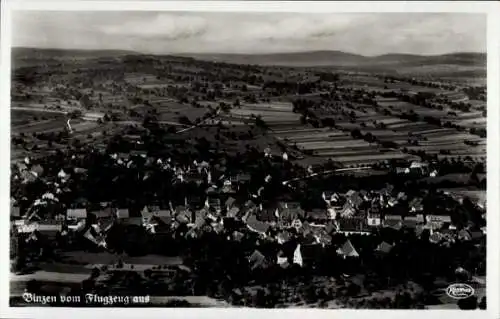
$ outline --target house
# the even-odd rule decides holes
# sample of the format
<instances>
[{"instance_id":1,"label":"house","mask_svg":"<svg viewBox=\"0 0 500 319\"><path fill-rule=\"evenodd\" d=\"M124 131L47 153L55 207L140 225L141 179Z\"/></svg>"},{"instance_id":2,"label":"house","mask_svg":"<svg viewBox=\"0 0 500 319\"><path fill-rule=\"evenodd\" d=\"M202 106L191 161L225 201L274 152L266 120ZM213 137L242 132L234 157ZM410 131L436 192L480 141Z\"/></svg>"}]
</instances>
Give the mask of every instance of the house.
<instances>
[{"instance_id":1,"label":"house","mask_svg":"<svg viewBox=\"0 0 500 319\"><path fill-rule=\"evenodd\" d=\"M423 207L422 199L420 198L413 198L409 203L410 211L414 213L417 212L422 212L424 208Z\"/></svg>"},{"instance_id":2,"label":"house","mask_svg":"<svg viewBox=\"0 0 500 319\"><path fill-rule=\"evenodd\" d=\"M340 197L339 196L336 192L330 191L324 191L322 194L322 196L323 200L327 202L327 203L336 202L338 201Z\"/></svg>"},{"instance_id":3,"label":"house","mask_svg":"<svg viewBox=\"0 0 500 319\"><path fill-rule=\"evenodd\" d=\"M329 218L326 210L324 209L314 209L306 213L306 219L307 219L313 222L325 223Z\"/></svg>"},{"instance_id":4,"label":"house","mask_svg":"<svg viewBox=\"0 0 500 319\"><path fill-rule=\"evenodd\" d=\"M143 225L143 221L142 217L127 217L129 218L124 218L120 219L121 224L130 225L142 226Z\"/></svg>"},{"instance_id":5,"label":"house","mask_svg":"<svg viewBox=\"0 0 500 319\"><path fill-rule=\"evenodd\" d=\"M402 225L408 228L410 228L414 229L419 225L424 223L423 215L417 215L415 216L406 216L403 218L403 222Z\"/></svg>"},{"instance_id":6,"label":"house","mask_svg":"<svg viewBox=\"0 0 500 319\"><path fill-rule=\"evenodd\" d=\"M370 226L377 227L381 225L381 215L378 213L369 213L367 216L367 222L368 226Z\"/></svg>"},{"instance_id":7,"label":"house","mask_svg":"<svg viewBox=\"0 0 500 319\"><path fill-rule=\"evenodd\" d=\"M363 235L367 235L371 232L369 227L365 218L350 218L346 219L341 219L336 221L337 232L342 233L346 235L356 234Z\"/></svg>"},{"instance_id":8,"label":"house","mask_svg":"<svg viewBox=\"0 0 500 319\"><path fill-rule=\"evenodd\" d=\"M394 186L389 184L386 184L386 187L382 188L379 192L381 195L390 196L392 193L394 189Z\"/></svg>"},{"instance_id":9,"label":"house","mask_svg":"<svg viewBox=\"0 0 500 319\"><path fill-rule=\"evenodd\" d=\"M288 258L284 253L283 251L279 251L277 255L277 264L283 268L287 268L289 265Z\"/></svg>"},{"instance_id":10,"label":"house","mask_svg":"<svg viewBox=\"0 0 500 319\"><path fill-rule=\"evenodd\" d=\"M298 230L299 229L302 227L302 223L299 218L292 220L291 227L292 227Z\"/></svg>"},{"instance_id":11,"label":"house","mask_svg":"<svg viewBox=\"0 0 500 319\"><path fill-rule=\"evenodd\" d=\"M383 226L386 227L396 229L400 229L402 226L402 217L399 215L385 215L384 218L383 222Z\"/></svg>"},{"instance_id":12,"label":"house","mask_svg":"<svg viewBox=\"0 0 500 319\"><path fill-rule=\"evenodd\" d=\"M265 208L259 209L259 211L257 213L258 218L260 221L271 222L275 221L278 219L279 215L277 208L268 207L270 208Z\"/></svg>"},{"instance_id":13,"label":"house","mask_svg":"<svg viewBox=\"0 0 500 319\"><path fill-rule=\"evenodd\" d=\"M285 230L277 233L276 238L276 239L279 244L283 244L289 241L292 237L291 233Z\"/></svg>"},{"instance_id":14,"label":"house","mask_svg":"<svg viewBox=\"0 0 500 319\"><path fill-rule=\"evenodd\" d=\"M472 241L480 239L484 236L484 233L480 230L471 230L463 229L459 231L457 236L459 240L466 241Z\"/></svg>"},{"instance_id":15,"label":"house","mask_svg":"<svg viewBox=\"0 0 500 319\"><path fill-rule=\"evenodd\" d=\"M255 270L261 268L266 268L267 266L266 258L265 257L260 251L256 250L254 250L254 251L248 258L251 270Z\"/></svg>"},{"instance_id":16,"label":"house","mask_svg":"<svg viewBox=\"0 0 500 319\"><path fill-rule=\"evenodd\" d=\"M118 219L125 219L130 217L129 210L130 209L120 208L116 210L115 214Z\"/></svg>"},{"instance_id":17,"label":"house","mask_svg":"<svg viewBox=\"0 0 500 319\"><path fill-rule=\"evenodd\" d=\"M338 254L344 257L344 258L349 257L359 257L359 253L356 250L349 239L343 245L336 250L337 254Z\"/></svg>"},{"instance_id":18,"label":"house","mask_svg":"<svg viewBox=\"0 0 500 319\"><path fill-rule=\"evenodd\" d=\"M346 195L347 202L349 203L355 208L359 207L363 202L363 199L358 192L355 192L351 190ZM350 193L350 192L354 192L355 193Z\"/></svg>"},{"instance_id":19,"label":"house","mask_svg":"<svg viewBox=\"0 0 500 319\"><path fill-rule=\"evenodd\" d=\"M94 215L96 219L110 219L113 217L113 213L112 208L108 207L102 209L94 211L90 211L90 214Z\"/></svg>"},{"instance_id":20,"label":"house","mask_svg":"<svg viewBox=\"0 0 500 319\"><path fill-rule=\"evenodd\" d=\"M19 208L17 205L13 204L10 209L10 216L13 218L20 218L21 216L20 206Z\"/></svg>"},{"instance_id":21,"label":"house","mask_svg":"<svg viewBox=\"0 0 500 319\"><path fill-rule=\"evenodd\" d=\"M344 218L353 218L356 213L356 211L354 207L348 202L346 202L343 207L339 212L341 217Z\"/></svg>"},{"instance_id":22,"label":"house","mask_svg":"<svg viewBox=\"0 0 500 319\"><path fill-rule=\"evenodd\" d=\"M36 164L31 167L31 171L34 172L39 178L42 174L43 176L44 171L43 167L39 164Z\"/></svg>"},{"instance_id":23,"label":"house","mask_svg":"<svg viewBox=\"0 0 500 319\"><path fill-rule=\"evenodd\" d=\"M115 222L112 220L100 220L96 223L98 224L93 224L92 227L99 233L106 234L111 228L114 224Z\"/></svg>"},{"instance_id":24,"label":"house","mask_svg":"<svg viewBox=\"0 0 500 319\"><path fill-rule=\"evenodd\" d=\"M238 217L240 210L238 207L232 207L232 208L228 210L226 216L229 217L235 218Z\"/></svg>"},{"instance_id":25,"label":"house","mask_svg":"<svg viewBox=\"0 0 500 319\"><path fill-rule=\"evenodd\" d=\"M248 209L252 209L256 207L256 205L252 200L248 200L244 203L244 207Z\"/></svg>"},{"instance_id":26,"label":"house","mask_svg":"<svg viewBox=\"0 0 500 319\"><path fill-rule=\"evenodd\" d=\"M279 219L286 224L291 222L296 219L303 218L305 217L305 212L299 207L293 207L287 206L291 208L288 208L278 209Z\"/></svg>"},{"instance_id":27,"label":"house","mask_svg":"<svg viewBox=\"0 0 500 319\"><path fill-rule=\"evenodd\" d=\"M221 202L219 198L208 198L208 205L209 207L214 209L217 213L218 214L220 214L221 210Z\"/></svg>"},{"instance_id":28,"label":"house","mask_svg":"<svg viewBox=\"0 0 500 319\"><path fill-rule=\"evenodd\" d=\"M246 222L247 226L250 230L258 233L264 235L266 234L270 227L269 223L258 221L255 215L252 215L247 218Z\"/></svg>"},{"instance_id":29,"label":"house","mask_svg":"<svg viewBox=\"0 0 500 319\"><path fill-rule=\"evenodd\" d=\"M24 163L21 162L16 164L19 171L24 171L28 169L27 165Z\"/></svg>"},{"instance_id":30,"label":"house","mask_svg":"<svg viewBox=\"0 0 500 319\"><path fill-rule=\"evenodd\" d=\"M414 169L417 168L421 169L422 168L427 167L427 164L417 161L413 161L410 165L410 169Z\"/></svg>"},{"instance_id":31,"label":"house","mask_svg":"<svg viewBox=\"0 0 500 319\"><path fill-rule=\"evenodd\" d=\"M388 254L393 249L393 245L390 244L384 241L383 242L379 244L375 250L377 252L383 254Z\"/></svg>"},{"instance_id":32,"label":"house","mask_svg":"<svg viewBox=\"0 0 500 319\"><path fill-rule=\"evenodd\" d=\"M331 220L335 220L337 216L337 213L334 207L331 207L327 208L327 218Z\"/></svg>"},{"instance_id":33,"label":"house","mask_svg":"<svg viewBox=\"0 0 500 319\"><path fill-rule=\"evenodd\" d=\"M409 169L408 168L400 167L396 167L396 173L399 174L407 174L409 173Z\"/></svg>"},{"instance_id":34,"label":"house","mask_svg":"<svg viewBox=\"0 0 500 319\"><path fill-rule=\"evenodd\" d=\"M185 224L192 222L192 215L191 213L186 206L180 205L175 208L175 220L181 223L187 223Z\"/></svg>"},{"instance_id":35,"label":"house","mask_svg":"<svg viewBox=\"0 0 500 319\"><path fill-rule=\"evenodd\" d=\"M236 201L236 199L232 197L229 197L225 202L225 206L227 211L228 211L232 208L233 208L234 205Z\"/></svg>"},{"instance_id":36,"label":"house","mask_svg":"<svg viewBox=\"0 0 500 319\"><path fill-rule=\"evenodd\" d=\"M417 227L418 223L416 220L417 219L412 219L404 218L401 225L406 228L415 229Z\"/></svg>"},{"instance_id":37,"label":"house","mask_svg":"<svg viewBox=\"0 0 500 319\"><path fill-rule=\"evenodd\" d=\"M312 264L316 262L319 258L323 252L323 245L322 245L318 243L313 243L311 244L304 244L300 245L300 255L302 259L302 264Z\"/></svg>"},{"instance_id":38,"label":"house","mask_svg":"<svg viewBox=\"0 0 500 319\"><path fill-rule=\"evenodd\" d=\"M439 229L443 227L445 223L451 223L451 218L448 214L448 216L444 215L436 215L430 214L425 216L426 224L430 225L432 229Z\"/></svg>"},{"instance_id":39,"label":"house","mask_svg":"<svg viewBox=\"0 0 500 319\"><path fill-rule=\"evenodd\" d=\"M66 213L67 220L68 219L86 219L87 217L87 210L83 208L79 209L68 209Z\"/></svg>"},{"instance_id":40,"label":"house","mask_svg":"<svg viewBox=\"0 0 500 319\"><path fill-rule=\"evenodd\" d=\"M301 207L300 202L290 201L283 201L278 203L280 209L300 209Z\"/></svg>"}]
</instances>

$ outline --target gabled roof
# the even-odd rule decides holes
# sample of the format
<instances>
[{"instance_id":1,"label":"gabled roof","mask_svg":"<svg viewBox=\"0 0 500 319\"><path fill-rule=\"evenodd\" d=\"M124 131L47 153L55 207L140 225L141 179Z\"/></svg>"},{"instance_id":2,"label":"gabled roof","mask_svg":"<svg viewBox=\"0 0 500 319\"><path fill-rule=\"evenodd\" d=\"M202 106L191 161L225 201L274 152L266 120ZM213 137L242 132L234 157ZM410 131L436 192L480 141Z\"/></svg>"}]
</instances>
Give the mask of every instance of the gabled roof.
<instances>
[{"instance_id":1,"label":"gabled roof","mask_svg":"<svg viewBox=\"0 0 500 319\"><path fill-rule=\"evenodd\" d=\"M36 173L38 177L44 173L44 169L40 164L36 164L31 167L31 171Z\"/></svg>"},{"instance_id":2,"label":"gabled roof","mask_svg":"<svg viewBox=\"0 0 500 319\"><path fill-rule=\"evenodd\" d=\"M402 226L402 219L400 218L398 220L397 216L396 218L387 218L387 216L385 216L385 218L383 222L384 227L388 227L396 229L400 229ZM393 214L392 216L394 216Z\"/></svg>"},{"instance_id":3,"label":"gabled roof","mask_svg":"<svg viewBox=\"0 0 500 319\"><path fill-rule=\"evenodd\" d=\"M338 220L338 222L339 230L343 232L360 232L369 231L369 227L365 218L351 218L347 219L342 219Z\"/></svg>"},{"instance_id":4,"label":"gabled roof","mask_svg":"<svg viewBox=\"0 0 500 319\"><path fill-rule=\"evenodd\" d=\"M266 262L265 257L260 251L256 250L249 256L249 261L251 269L253 270L259 268L265 267Z\"/></svg>"},{"instance_id":5,"label":"gabled roof","mask_svg":"<svg viewBox=\"0 0 500 319\"><path fill-rule=\"evenodd\" d=\"M268 230L270 226L270 225L264 222L258 221L255 215L250 215L252 216L249 216L246 222L249 229L256 232L261 233L266 233Z\"/></svg>"},{"instance_id":6,"label":"gabled roof","mask_svg":"<svg viewBox=\"0 0 500 319\"><path fill-rule=\"evenodd\" d=\"M435 222L440 222L447 223L451 222L451 216L447 215L435 215L429 214L431 215L427 215L426 218L428 221Z\"/></svg>"},{"instance_id":7,"label":"gabled roof","mask_svg":"<svg viewBox=\"0 0 500 319\"><path fill-rule=\"evenodd\" d=\"M153 212L154 217L155 216L162 217L171 217L172 214L170 210L160 209L160 210Z\"/></svg>"},{"instance_id":8,"label":"gabled roof","mask_svg":"<svg viewBox=\"0 0 500 319\"><path fill-rule=\"evenodd\" d=\"M356 214L356 209L352 207L349 203L346 203L340 211L340 215L344 217L351 217Z\"/></svg>"},{"instance_id":9,"label":"gabled roof","mask_svg":"<svg viewBox=\"0 0 500 319\"><path fill-rule=\"evenodd\" d=\"M237 216L240 211L241 210L237 207L232 207L227 213L227 217L237 217Z\"/></svg>"},{"instance_id":10,"label":"gabled roof","mask_svg":"<svg viewBox=\"0 0 500 319\"><path fill-rule=\"evenodd\" d=\"M274 215L276 214L276 210L271 208L266 208L262 210L257 212L257 219L261 221L268 222L274 221L278 218Z\"/></svg>"},{"instance_id":11,"label":"gabled roof","mask_svg":"<svg viewBox=\"0 0 500 319\"><path fill-rule=\"evenodd\" d=\"M394 215L388 214L384 216L384 220L391 220L400 221L402 220L402 216L400 215Z\"/></svg>"},{"instance_id":12,"label":"gabled roof","mask_svg":"<svg viewBox=\"0 0 500 319\"><path fill-rule=\"evenodd\" d=\"M123 208L121 208L116 210L116 214L117 218L121 219L125 218L129 218L129 209Z\"/></svg>"},{"instance_id":13,"label":"gabled roof","mask_svg":"<svg viewBox=\"0 0 500 319\"><path fill-rule=\"evenodd\" d=\"M319 219L323 220L328 218L327 213L328 212L324 209L314 209L312 210L307 212L306 214L306 218Z\"/></svg>"},{"instance_id":14,"label":"gabled roof","mask_svg":"<svg viewBox=\"0 0 500 319\"><path fill-rule=\"evenodd\" d=\"M351 190L348 191L345 195L348 197L350 197L358 193L356 191L351 189Z\"/></svg>"},{"instance_id":15,"label":"gabled roof","mask_svg":"<svg viewBox=\"0 0 500 319\"><path fill-rule=\"evenodd\" d=\"M130 218L125 218L121 219L121 223L129 225L136 225L141 226L142 224L142 218L140 217L128 217Z\"/></svg>"},{"instance_id":16,"label":"gabled roof","mask_svg":"<svg viewBox=\"0 0 500 319\"><path fill-rule=\"evenodd\" d=\"M279 211L280 217L281 218L285 220L293 220L297 218L302 218L305 216L305 212L300 208L285 208Z\"/></svg>"},{"instance_id":17,"label":"gabled roof","mask_svg":"<svg viewBox=\"0 0 500 319\"><path fill-rule=\"evenodd\" d=\"M350 240L347 240L341 247L337 249L337 253L345 257L359 257L359 255L358 253L352 244Z\"/></svg>"},{"instance_id":18,"label":"gabled roof","mask_svg":"<svg viewBox=\"0 0 500 319\"><path fill-rule=\"evenodd\" d=\"M97 218L99 219L102 218L109 218L113 216L113 213L111 208L109 208L111 207L105 208L98 210L89 212L92 214Z\"/></svg>"},{"instance_id":19,"label":"gabled roof","mask_svg":"<svg viewBox=\"0 0 500 319\"><path fill-rule=\"evenodd\" d=\"M11 205L10 214L13 217L20 217L20 208L17 206L15 206Z\"/></svg>"},{"instance_id":20,"label":"gabled roof","mask_svg":"<svg viewBox=\"0 0 500 319\"><path fill-rule=\"evenodd\" d=\"M376 249L376 251L383 253L389 253L392 249L393 247L394 246L384 241L378 245Z\"/></svg>"},{"instance_id":21,"label":"gabled roof","mask_svg":"<svg viewBox=\"0 0 500 319\"><path fill-rule=\"evenodd\" d=\"M225 201L225 205L230 207L235 203L236 199L232 197L230 197Z\"/></svg>"},{"instance_id":22,"label":"gabled roof","mask_svg":"<svg viewBox=\"0 0 500 319\"><path fill-rule=\"evenodd\" d=\"M85 209L68 209L67 211L67 215L65 215L69 218L86 218L87 216L87 210Z\"/></svg>"}]
</instances>

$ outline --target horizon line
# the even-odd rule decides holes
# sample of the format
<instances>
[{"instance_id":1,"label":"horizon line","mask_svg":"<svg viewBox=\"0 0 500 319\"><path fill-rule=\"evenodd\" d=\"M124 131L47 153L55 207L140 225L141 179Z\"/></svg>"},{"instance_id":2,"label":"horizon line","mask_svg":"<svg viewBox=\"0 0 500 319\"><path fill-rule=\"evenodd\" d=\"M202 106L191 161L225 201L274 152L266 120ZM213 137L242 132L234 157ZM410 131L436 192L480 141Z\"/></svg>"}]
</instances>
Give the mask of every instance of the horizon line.
<instances>
[{"instance_id":1,"label":"horizon line","mask_svg":"<svg viewBox=\"0 0 500 319\"><path fill-rule=\"evenodd\" d=\"M250 52L246 53L242 52L168 52L160 53L148 52L126 49L98 49L76 48L39 47L23 46L11 46L11 49L30 49L47 50L76 51L76 50L88 52L97 51L109 52L114 51L121 51L135 53L145 55L152 55L157 56L168 55L172 56L193 55L231 55L238 56L236 55L245 56L243 55L251 56L268 55L291 54L316 53L328 53L335 52L369 58L380 57L390 55L404 55L411 56L434 57L458 54L487 54L487 51L452 51L440 54L425 54L419 53L397 52L391 52L375 55L366 55L340 50L315 50L293 51L257 52Z\"/></svg>"}]
</instances>

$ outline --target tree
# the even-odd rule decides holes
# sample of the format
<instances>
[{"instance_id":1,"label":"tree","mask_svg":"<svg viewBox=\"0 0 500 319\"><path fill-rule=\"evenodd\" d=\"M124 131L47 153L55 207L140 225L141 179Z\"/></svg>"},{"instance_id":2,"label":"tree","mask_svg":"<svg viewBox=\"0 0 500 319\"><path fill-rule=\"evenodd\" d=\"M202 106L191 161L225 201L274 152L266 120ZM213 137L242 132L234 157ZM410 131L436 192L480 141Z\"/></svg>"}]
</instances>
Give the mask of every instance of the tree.
<instances>
[{"instance_id":1,"label":"tree","mask_svg":"<svg viewBox=\"0 0 500 319\"><path fill-rule=\"evenodd\" d=\"M267 123L263 120L262 119L260 115L258 115L255 119L255 125L260 128L265 130L269 128L268 127Z\"/></svg>"},{"instance_id":2,"label":"tree","mask_svg":"<svg viewBox=\"0 0 500 319\"><path fill-rule=\"evenodd\" d=\"M188 125L192 125L192 123L187 116L180 116L178 120L180 124Z\"/></svg>"},{"instance_id":3,"label":"tree","mask_svg":"<svg viewBox=\"0 0 500 319\"><path fill-rule=\"evenodd\" d=\"M360 138L364 137L363 136L359 129L353 129L351 132L351 136L356 139Z\"/></svg>"},{"instance_id":4,"label":"tree","mask_svg":"<svg viewBox=\"0 0 500 319\"><path fill-rule=\"evenodd\" d=\"M95 266L92 270L91 274L91 278L93 279L97 279L100 275L100 270L96 267Z\"/></svg>"}]
</instances>

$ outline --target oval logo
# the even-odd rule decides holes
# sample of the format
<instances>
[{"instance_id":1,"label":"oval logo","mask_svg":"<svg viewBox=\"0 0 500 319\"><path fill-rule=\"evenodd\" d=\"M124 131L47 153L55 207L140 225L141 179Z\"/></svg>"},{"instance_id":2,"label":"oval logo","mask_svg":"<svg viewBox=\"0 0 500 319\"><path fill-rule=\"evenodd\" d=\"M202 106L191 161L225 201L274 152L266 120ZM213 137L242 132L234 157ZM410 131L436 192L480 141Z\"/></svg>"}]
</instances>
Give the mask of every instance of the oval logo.
<instances>
[{"instance_id":1,"label":"oval logo","mask_svg":"<svg viewBox=\"0 0 500 319\"><path fill-rule=\"evenodd\" d=\"M451 285L447 287L446 292L449 297L456 299L464 299L469 297L473 295L474 294L474 290L470 285L461 283L457 283Z\"/></svg>"}]
</instances>

